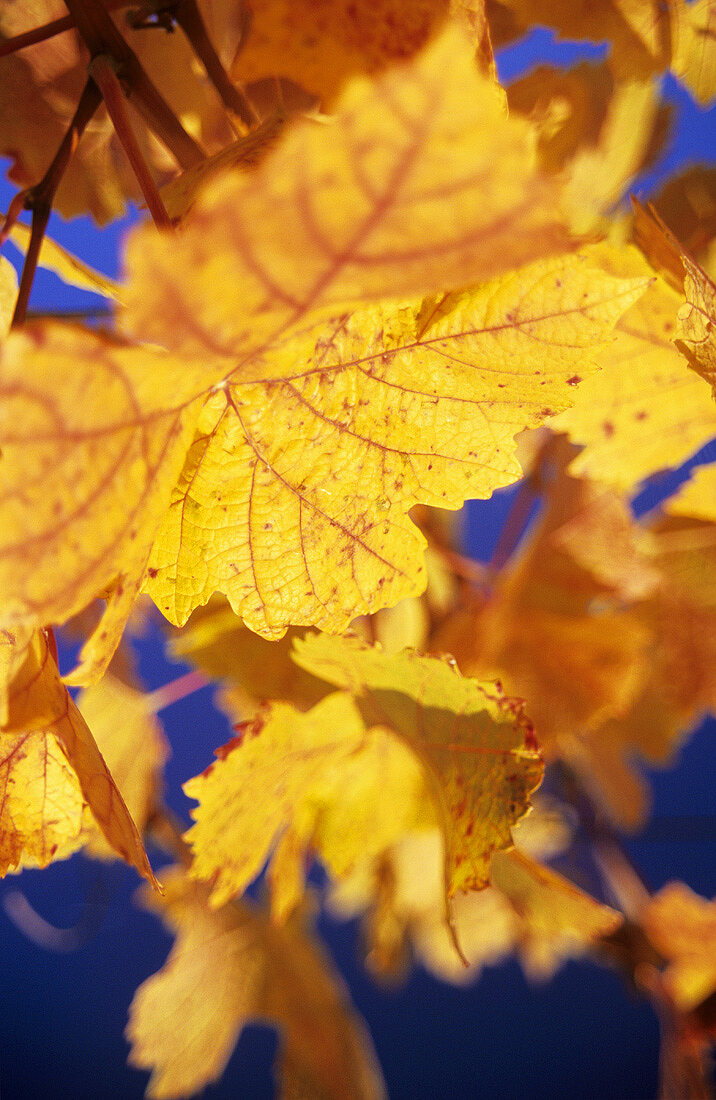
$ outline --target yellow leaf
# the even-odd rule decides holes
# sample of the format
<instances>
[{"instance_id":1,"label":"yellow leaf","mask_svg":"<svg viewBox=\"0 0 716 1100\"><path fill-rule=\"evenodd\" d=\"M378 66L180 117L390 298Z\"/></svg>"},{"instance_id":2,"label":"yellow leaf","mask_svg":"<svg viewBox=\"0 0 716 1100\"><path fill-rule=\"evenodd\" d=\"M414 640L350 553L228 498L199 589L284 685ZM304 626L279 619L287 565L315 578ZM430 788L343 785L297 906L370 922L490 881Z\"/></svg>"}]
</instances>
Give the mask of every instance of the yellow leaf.
<instances>
[{"instance_id":1,"label":"yellow leaf","mask_svg":"<svg viewBox=\"0 0 716 1100\"><path fill-rule=\"evenodd\" d=\"M89 729L64 686L43 635L37 633L23 663L10 686L8 719L0 732L0 840L0 873L27 860L44 865L52 859L67 855L81 845L82 810L85 802L112 849L156 885L139 833Z\"/></svg>"},{"instance_id":2,"label":"yellow leaf","mask_svg":"<svg viewBox=\"0 0 716 1100\"><path fill-rule=\"evenodd\" d=\"M602 936L612 933L622 922L621 914L597 902L562 876L515 849L509 852L496 852L491 862L490 875L491 883L509 902L520 920L519 943L528 974L545 977L550 976L561 958L579 956Z\"/></svg>"},{"instance_id":3,"label":"yellow leaf","mask_svg":"<svg viewBox=\"0 0 716 1100\"><path fill-rule=\"evenodd\" d=\"M212 183L198 200L180 236L159 235L148 227L137 229L129 242L128 267L131 277L122 321L126 329L165 346L227 356L227 372L281 331L319 309L329 314L355 300L396 299L472 283L569 246L558 212L558 183L543 178L536 167L535 133L525 121L507 118L501 93L476 71L471 44L451 27L412 64L385 73L374 83L357 79L344 91L333 124L320 128L308 122L295 124L264 163L251 173L230 175Z\"/></svg>"},{"instance_id":4,"label":"yellow leaf","mask_svg":"<svg viewBox=\"0 0 716 1100\"><path fill-rule=\"evenodd\" d=\"M677 494L670 498L666 504L666 509L670 515L689 516L702 520L709 520L716 525L716 465L711 464L697 467L687 482L682 486Z\"/></svg>"},{"instance_id":5,"label":"yellow leaf","mask_svg":"<svg viewBox=\"0 0 716 1100\"><path fill-rule=\"evenodd\" d=\"M83 692L78 699L79 710L89 727L136 826L142 833L156 805L157 795L161 790L162 769L168 755L168 747L156 716L149 710L151 697L107 673L100 682ZM97 858L115 858L115 852L108 844L89 813L85 812L81 839L87 854Z\"/></svg>"},{"instance_id":6,"label":"yellow leaf","mask_svg":"<svg viewBox=\"0 0 716 1100\"><path fill-rule=\"evenodd\" d=\"M53 272L66 284L119 301L121 294L120 284L92 267L64 248L50 237L45 234L39 252L38 265ZM8 237L23 255L27 252L30 239L30 227L17 221L10 230Z\"/></svg>"},{"instance_id":7,"label":"yellow leaf","mask_svg":"<svg viewBox=\"0 0 716 1100\"><path fill-rule=\"evenodd\" d=\"M671 68L675 74L701 103L708 106L716 94L716 8L712 0L697 0L693 3L686 3L682 1L675 6L676 20L674 55Z\"/></svg>"},{"instance_id":8,"label":"yellow leaf","mask_svg":"<svg viewBox=\"0 0 716 1100\"><path fill-rule=\"evenodd\" d=\"M0 353L0 435L3 441L0 482L5 503L0 545L0 630L62 622L91 602L98 593L108 590L108 612L83 655L85 666L71 681L78 684L98 677L111 656L138 591L153 538L190 441L197 411L192 405L193 396L206 387L207 365L178 362L163 352L117 345L102 335L71 326L47 325L29 328L9 338Z\"/></svg>"},{"instance_id":9,"label":"yellow leaf","mask_svg":"<svg viewBox=\"0 0 716 1100\"><path fill-rule=\"evenodd\" d=\"M289 701L300 710L307 710L328 692L326 686L299 668L289 657L294 638L303 636L304 631L290 628L282 638L276 641L268 641L247 628L225 600L214 596L205 607L197 608L186 626L170 635L169 650L174 658L189 662L207 673L213 678L224 680L226 689L221 696L235 719L245 720L256 714L262 701L272 699Z\"/></svg>"},{"instance_id":10,"label":"yellow leaf","mask_svg":"<svg viewBox=\"0 0 716 1100\"><path fill-rule=\"evenodd\" d=\"M629 79L640 78L660 71L669 64L671 37L671 10L658 0L600 0L599 4L587 0L488 0L488 10L498 32L504 27L509 38L517 31L529 31L536 23L555 28L560 38L611 42L611 61L617 73ZM493 32L493 40L498 47L504 38Z\"/></svg>"},{"instance_id":11,"label":"yellow leaf","mask_svg":"<svg viewBox=\"0 0 716 1100\"><path fill-rule=\"evenodd\" d=\"M132 1046L130 1064L153 1071L146 1096L157 1099L190 1096L220 1076L245 1025L252 1020L275 1023L280 1032L278 1070L282 1095L325 1100L381 1100L386 1094L370 1040L344 989L311 936L296 921L285 927L273 926L262 911L245 903L228 905L218 910L208 908L206 892L175 868L162 875L166 895L160 899L144 894L144 902L160 914L177 938L165 966L141 985L132 1002L126 1034Z\"/></svg>"},{"instance_id":12,"label":"yellow leaf","mask_svg":"<svg viewBox=\"0 0 716 1100\"><path fill-rule=\"evenodd\" d=\"M687 256L682 254L685 275L684 288L686 303L679 311L676 338L677 346L684 350L690 365L712 388L713 397L716 401L716 287L702 268Z\"/></svg>"},{"instance_id":13,"label":"yellow leaf","mask_svg":"<svg viewBox=\"0 0 716 1100\"><path fill-rule=\"evenodd\" d=\"M451 14L460 15L463 8L479 11L477 2L461 0L414 0L407 5L401 0L335 0L331 3L316 3L309 0L252 0L249 7L251 18L249 30L231 69L234 80L246 82L269 76L288 78L320 98L327 109L348 77L360 74L375 74L390 65L408 60L425 45Z\"/></svg>"},{"instance_id":14,"label":"yellow leaf","mask_svg":"<svg viewBox=\"0 0 716 1100\"><path fill-rule=\"evenodd\" d=\"M512 439L518 430L539 423L572 400L575 367L586 372L591 348L606 337L616 317L643 290L644 280L614 280L589 266L589 254L541 262L473 290L397 307L362 307L285 340L249 366L255 380L233 373L202 409L195 438L154 547L145 588L169 620L182 626L193 608L221 590L251 629L267 637L280 638L288 625L315 625L335 633L346 628L353 618L418 593L425 585L424 538L405 514L418 502L456 509L466 497L480 497L520 476Z\"/></svg>"},{"instance_id":15,"label":"yellow leaf","mask_svg":"<svg viewBox=\"0 0 716 1100\"><path fill-rule=\"evenodd\" d=\"M200 803L192 812L195 823L186 835L194 854L192 874L211 881L211 905L220 905L245 888L260 871L276 842L290 825L311 843L335 875L345 874L356 862L381 852L403 832L419 826L425 815L424 781L419 763L388 731L367 728L352 700L347 694L334 693L303 715L288 704L276 703L218 752L219 759L204 773L185 784L184 791ZM279 896L275 903L281 910L284 885L273 872L273 886ZM393 798L385 798L385 790L393 792Z\"/></svg>"},{"instance_id":16,"label":"yellow leaf","mask_svg":"<svg viewBox=\"0 0 716 1100\"><path fill-rule=\"evenodd\" d=\"M594 477L629 491L643 479L664 468L678 465L716 434L716 409L705 384L689 370L673 344L681 298L675 291L659 281L653 284L616 324L614 343L594 355L602 371L585 379L576 392L573 407L549 422L553 429L566 432L585 448L572 463L571 470L576 474ZM613 274L632 275L644 274L650 269L634 250L614 255L616 262L598 249L604 268Z\"/></svg>"},{"instance_id":17,"label":"yellow leaf","mask_svg":"<svg viewBox=\"0 0 716 1100\"><path fill-rule=\"evenodd\" d=\"M351 693L367 727L385 727L408 746L423 765L445 845L445 881L449 897L461 890L477 888L486 884L490 853L511 844L510 828L528 810L530 794L538 787L542 776L541 757L520 701L504 696L499 686L462 678L452 664L406 651L390 657L353 639L313 635L296 644L296 661L310 672Z\"/></svg>"},{"instance_id":18,"label":"yellow leaf","mask_svg":"<svg viewBox=\"0 0 716 1100\"><path fill-rule=\"evenodd\" d=\"M682 882L669 882L651 899L642 914L641 922L652 943L667 961L665 983L678 1010L688 1013L713 994L716 987L716 902L701 898Z\"/></svg>"}]
</instances>

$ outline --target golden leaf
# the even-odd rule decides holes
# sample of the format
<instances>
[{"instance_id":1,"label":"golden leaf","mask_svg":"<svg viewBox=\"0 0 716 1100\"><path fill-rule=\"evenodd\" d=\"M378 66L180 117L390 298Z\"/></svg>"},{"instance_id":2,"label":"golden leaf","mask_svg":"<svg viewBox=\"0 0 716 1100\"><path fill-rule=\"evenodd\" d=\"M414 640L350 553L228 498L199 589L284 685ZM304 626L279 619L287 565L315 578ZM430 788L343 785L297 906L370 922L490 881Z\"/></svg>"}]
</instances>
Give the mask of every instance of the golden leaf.
<instances>
[{"instance_id":1,"label":"golden leaf","mask_svg":"<svg viewBox=\"0 0 716 1100\"><path fill-rule=\"evenodd\" d=\"M132 1045L130 1064L153 1071L146 1096L157 1099L190 1096L221 1075L244 1025L252 1020L275 1023L281 1034L278 1068L282 1095L330 1100L383 1100L385 1090L372 1047L362 1022L350 1005L345 990L310 934L296 921L285 927L273 926L262 911L245 903L228 905L218 910L208 908L205 888L189 881L177 868L162 874L166 894L160 899L144 893L144 903L159 913L177 938L165 966L140 986L132 1002L126 1035Z\"/></svg>"},{"instance_id":2,"label":"golden leaf","mask_svg":"<svg viewBox=\"0 0 716 1100\"><path fill-rule=\"evenodd\" d=\"M483 886L486 882L491 852L511 844L510 827L528 810L530 794L538 787L542 776L541 757L528 720L524 716L520 701L504 696L499 686L461 678L454 666L435 658L420 657L409 651L389 656L354 639L312 635L296 643L296 661L306 670L351 693L367 727L387 728L416 754L423 767L445 845L445 879L448 895Z\"/></svg>"},{"instance_id":3,"label":"golden leaf","mask_svg":"<svg viewBox=\"0 0 716 1100\"><path fill-rule=\"evenodd\" d=\"M652 943L667 961L664 981L677 1008L682 1012L688 1012L695 1008L716 990L716 902L703 899L682 882L669 882L651 899L641 915L641 922Z\"/></svg>"},{"instance_id":4,"label":"golden leaf","mask_svg":"<svg viewBox=\"0 0 716 1100\"><path fill-rule=\"evenodd\" d=\"M79 710L89 727L136 826L142 833L156 805L157 795L161 788L162 768L168 756L168 747L156 716L150 709L152 698L107 672L99 683L82 692L78 700ZM108 844L89 813L85 811L81 840L86 854L96 858L115 858L115 852Z\"/></svg>"},{"instance_id":5,"label":"golden leaf","mask_svg":"<svg viewBox=\"0 0 716 1100\"><path fill-rule=\"evenodd\" d=\"M0 478L5 505L0 545L0 629L63 621L90 603L98 593L108 593L108 612L83 653L84 667L71 680L78 684L98 677L114 651L140 585L151 544L191 438L198 409L192 408L192 398L206 386L207 365L180 362L161 352L115 344L102 335L71 326L47 325L30 328L8 338L0 354L0 435L3 441Z\"/></svg>"},{"instance_id":6,"label":"golden leaf","mask_svg":"<svg viewBox=\"0 0 716 1100\"><path fill-rule=\"evenodd\" d=\"M573 406L550 422L550 428L568 432L574 441L585 446L570 467L575 474L591 476L628 490L656 471L678 465L716 434L716 409L704 382L691 373L673 343L682 297L659 280L616 322L614 343L594 356L601 366L600 374L585 378L576 393ZM634 250L622 252L615 261L597 250L605 269L614 274L631 275L644 274L650 269Z\"/></svg>"},{"instance_id":7,"label":"golden leaf","mask_svg":"<svg viewBox=\"0 0 716 1100\"><path fill-rule=\"evenodd\" d=\"M534 130L523 120L507 118L501 93L476 71L471 44L451 27L414 62L383 74L375 83L356 79L344 92L331 125L318 127L308 122L293 125L271 155L252 173L229 175L209 185L195 205L180 236L157 235L149 226L136 230L129 242L128 261L130 279L123 318L125 329L164 346L227 356L227 373L250 352L263 349L268 339L320 309L326 316L356 300L397 299L469 284L570 246L558 213L558 184L543 177L537 169Z\"/></svg>"},{"instance_id":8,"label":"golden leaf","mask_svg":"<svg viewBox=\"0 0 716 1100\"><path fill-rule=\"evenodd\" d=\"M677 346L686 353L690 365L712 388L713 397L716 401L716 287L702 268L687 256L682 254L685 275L684 288L686 303L679 311L678 318L679 322L676 337Z\"/></svg>"},{"instance_id":9,"label":"golden leaf","mask_svg":"<svg viewBox=\"0 0 716 1100\"><path fill-rule=\"evenodd\" d=\"M675 5L676 21L674 55L671 67L675 74L701 103L708 106L716 94L716 8L712 0L697 0L693 3L686 3L682 2Z\"/></svg>"},{"instance_id":10,"label":"golden leaf","mask_svg":"<svg viewBox=\"0 0 716 1100\"><path fill-rule=\"evenodd\" d=\"M44 865L52 859L68 855L80 845L84 802L113 850L156 885L139 833L89 729L62 682L44 636L38 632L34 638L23 663L10 686L8 718L0 733L0 785L2 789L0 825L0 873L29 860Z\"/></svg>"},{"instance_id":11,"label":"golden leaf","mask_svg":"<svg viewBox=\"0 0 716 1100\"><path fill-rule=\"evenodd\" d=\"M169 620L182 626L192 609L220 590L253 631L278 639L289 625L315 625L335 633L346 628L352 618L418 593L425 585L424 539L405 513L418 502L455 509L468 497L485 496L520 476L513 454L515 431L538 423L572 401L575 366L587 372L590 347L607 336L614 320L644 287L643 281L610 279L589 266L588 254L539 263L476 289L398 307L363 307L284 339L242 371L232 374L203 407L194 441L154 547L144 588Z\"/></svg>"},{"instance_id":12,"label":"golden leaf","mask_svg":"<svg viewBox=\"0 0 716 1100\"><path fill-rule=\"evenodd\" d=\"M414 0L407 5L401 0L335 0L331 3L316 3L309 0L251 0L249 7L251 23L231 70L234 79L246 82L269 76L289 79L320 98L324 107L328 109L348 77L360 74L374 75L390 65L408 60L425 46L451 15L477 20L483 6L475 0Z\"/></svg>"},{"instance_id":13,"label":"golden leaf","mask_svg":"<svg viewBox=\"0 0 716 1100\"><path fill-rule=\"evenodd\" d=\"M0 257L0 340L8 334L14 311L17 294L17 277L14 269L5 257Z\"/></svg>"}]
</instances>

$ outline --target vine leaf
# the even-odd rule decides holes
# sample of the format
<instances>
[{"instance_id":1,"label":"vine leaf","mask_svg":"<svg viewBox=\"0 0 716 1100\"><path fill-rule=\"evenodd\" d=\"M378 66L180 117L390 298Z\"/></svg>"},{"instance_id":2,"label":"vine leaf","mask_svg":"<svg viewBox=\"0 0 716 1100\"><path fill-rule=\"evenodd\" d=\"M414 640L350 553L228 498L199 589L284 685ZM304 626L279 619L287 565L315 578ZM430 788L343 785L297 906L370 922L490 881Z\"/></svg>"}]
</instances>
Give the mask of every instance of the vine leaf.
<instances>
[{"instance_id":1,"label":"vine leaf","mask_svg":"<svg viewBox=\"0 0 716 1100\"><path fill-rule=\"evenodd\" d=\"M443 661L405 653L389 657L354 640L315 635L296 643L296 661L315 675L343 688L302 715L286 704L274 704L219 753L219 760L184 788L200 804L191 812L196 822L187 835L194 854L193 875L211 880L212 902L219 904L250 884L278 840L286 846L273 857L284 877L271 870L277 911L291 909L285 898L295 895L295 859L289 850L314 849L335 878L349 874L356 866L377 861L404 833L438 825L445 841L444 896L486 885L490 852L511 843L509 826L527 811L529 795L541 781L540 757L518 703L501 695L498 688L464 680Z\"/></svg>"},{"instance_id":2,"label":"vine leaf","mask_svg":"<svg viewBox=\"0 0 716 1100\"><path fill-rule=\"evenodd\" d=\"M130 280L121 317L125 330L166 347L227 357L227 370L236 369L248 353L259 351L285 327L303 322L318 309L326 317L359 300L399 299L471 284L573 246L559 215L559 184L538 171L534 129L525 121L506 117L503 95L495 84L477 73L471 43L452 26L409 65L393 68L373 82L355 80L346 88L329 125L319 127L308 121L290 126L278 146L254 172L229 174L210 184L195 204L180 236L159 235L146 226L130 237L127 261Z\"/></svg>"},{"instance_id":3,"label":"vine leaf","mask_svg":"<svg viewBox=\"0 0 716 1100\"><path fill-rule=\"evenodd\" d=\"M126 1034L132 1046L130 1065L153 1070L146 1096L156 1099L190 1096L220 1076L245 1025L252 1020L275 1023L280 1033L278 1071L282 1096L311 1096L319 1100L383 1100L385 1090L370 1040L360 1019L349 1005L345 990L316 943L297 918L284 927L275 927L263 912L245 902L209 909L206 889L190 880L176 867L161 874L166 889L162 899L143 892L143 903L159 914L177 938L165 966L141 985L132 1002Z\"/></svg>"},{"instance_id":4,"label":"vine leaf","mask_svg":"<svg viewBox=\"0 0 716 1100\"><path fill-rule=\"evenodd\" d=\"M150 710L149 698L139 688L124 682L108 671L101 681L82 692L78 699L78 708L90 729L137 828L142 834L156 806L158 795L161 791L162 769L170 751L156 715ZM85 854L94 858L116 858L116 854L86 807L81 836Z\"/></svg>"},{"instance_id":5,"label":"vine leaf","mask_svg":"<svg viewBox=\"0 0 716 1100\"><path fill-rule=\"evenodd\" d=\"M182 626L193 609L221 590L251 629L267 637L280 638L288 625L315 625L334 633L345 629L353 618L418 593L425 586L424 538L405 513L418 502L457 509L467 497L483 497L520 476L512 439L518 430L539 423L572 400L575 367L588 371L590 348L607 337L615 318L642 291L645 282L610 278L590 266L588 254L544 261L471 290L392 307L367 306L315 323L278 342L265 354L233 373L203 407L192 446L155 543L144 588L171 622Z\"/></svg>"},{"instance_id":6,"label":"vine leaf","mask_svg":"<svg viewBox=\"0 0 716 1100\"><path fill-rule=\"evenodd\" d=\"M716 435L716 408L704 383L689 369L673 343L684 297L658 279L615 325L613 344L595 355L601 369L598 375L585 378L576 393L573 405L549 423L555 430L568 432L574 441L585 446L570 467L574 474L596 478L628 491L649 475L679 464ZM621 252L616 267L612 258L598 251L605 269L613 274L643 276L651 269L635 250Z\"/></svg>"},{"instance_id":7,"label":"vine leaf","mask_svg":"<svg viewBox=\"0 0 716 1100\"><path fill-rule=\"evenodd\" d=\"M716 991L716 902L702 898L681 882L674 881L666 884L648 903L641 917L642 925L652 943L666 960L665 983L676 1006L682 1012L690 1012Z\"/></svg>"},{"instance_id":8,"label":"vine leaf","mask_svg":"<svg viewBox=\"0 0 716 1100\"><path fill-rule=\"evenodd\" d=\"M681 256L685 274L684 287L686 302L678 313L679 324L676 339L677 346L684 350L690 365L711 387L713 396L716 401L716 287L703 269L686 255Z\"/></svg>"},{"instance_id":9,"label":"vine leaf","mask_svg":"<svg viewBox=\"0 0 716 1100\"><path fill-rule=\"evenodd\" d=\"M98 678L113 653L139 588L153 539L190 442L198 409L192 405L193 394L207 385L207 366L192 365L148 348L123 346L100 334L72 326L49 324L27 328L9 338L0 352L0 434L3 440L0 485L5 502L0 547L0 590L3 594L0 626L9 629L64 621L102 593L108 597L108 611L83 652L83 667L71 680L76 683Z\"/></svg>"},{"instance_id":10,"label":"vine leaf","mask_svg":"<svg viewBox=\"0 0 716 1100\"><path fill-rule=\"evenodd\" d=\"M0 873L26 863L43 865L69 854L82 845L81 832L85 802L111 848L156 886L155 880L136 827L90 731L61 680L44 635L37 632L28 648L26 658L10 684L8 714L0 734Z\"/></svg>"},{"instance_id":11,"label":"vine leaf","mask_svg":"<svg viewBox=\"0 0 716 1100\"><path fill-rule=\"evenodd\" d=\"M0 339L4 338L8 333L12 319L17 295L17 278L14 268L5 257L0 257Z\"/></svg>"},{"instance_id":12,"label":"vine leaf","mask_svg":"<svg viewBox=\"0 0 716 1100\"><path fill-rule=\"evenodd\" d=\"M346 80L358 74L374 75L390 65L406 61L427 44L450 16L484 21L483 5L477 0L419 0L408 5L399 0L342 0L329 4L316 4L306 0L294 4L288 0L252 0L250 27L232 67L232 78L245 83L269 76L289 79L319 98L324 109L329 109Z\"/></svg>"}]
</instances>

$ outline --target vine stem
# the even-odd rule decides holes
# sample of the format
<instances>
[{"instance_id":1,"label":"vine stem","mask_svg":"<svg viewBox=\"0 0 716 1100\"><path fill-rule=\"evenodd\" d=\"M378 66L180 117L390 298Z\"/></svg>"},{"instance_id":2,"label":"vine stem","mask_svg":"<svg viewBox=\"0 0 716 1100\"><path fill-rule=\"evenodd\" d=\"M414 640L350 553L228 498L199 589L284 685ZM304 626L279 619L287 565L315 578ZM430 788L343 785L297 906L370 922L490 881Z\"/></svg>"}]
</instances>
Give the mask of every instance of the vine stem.
<instances>
[{"instance_id":1,"label":"vine stem","mask_svg":"<svg viewBox=\"0 0 716 1100\"><path fill-rule=\"evenodd\" d=\"M4 40L0 44L0 58L22 50L31 46L48 40L62 33L75 28L75 21L71 14L52 21L41 26ZM110 11L127 5L128 0L104 0L106 10Z\"/></svg>"},{"instance_id":2,"label":"vine stem","mask_svg":"<svg viewBox=\"0 0 716 1100\"><path fill-rule=\"evenodd\" d=\"M172 224L149 168L145 160L134 132L126 105L124 92L117 76L115 64L110 56L101 54L94 57L89 66L88 72L100 89L108 113L118 138L124 149L154 222L158 229L172 229Z\"/></svg>"},{"instance_id":3,"label":"vine stem","mask_svg":"<svg viewBox=\"0 0 716 1100\"><path fill-rule=\"evenodd\" d=\"M144 703L149 713L156 713L210 684L210 680L198 671L194 670L185 674L144 696Z\"/></svg>"},{"instance_id":4,"label":"vine stem","mask_svg":"<svg viewBox=\"0 0 716 1100\"><path fill-rule=\"evenodd\" d=\"M58 150L42 180L33 187L15 196L10 206L0 240L4 240L22 208L32 210L31 236L24 262L18 295L12 323L13 327L21 325L24 321L41 248L56 191L84 130L101 102L100 90L93 80L88 79L73 118Z\"/></svg>"},{"instance_id":5,"label":"vine stem","mask_svg":"<svg viewBox=\"0 0 716 1100\"><path fill-rule=\"evenodd\" d=\"M107 10L99 0L66 0L67 7L74 19L78 31L85 43L92 58L104 55L111 57L121 72L122 78L147 124L174 156L180 166L185 169L191 168L205 159L204 150L188 133L145 72L137 56L116 28Z\"/></svg>"},{"instance_id":6,"label":"vine stem","mask_svg":"<svg viewBox=\"0 0 716 1100\"><path fill-rule=\"evenodd\" d=\"M234 85L227 74L210 38L200 11L195 0L176 0L175 17L178 24L182 29L226 107L237 115L248 128L258 123L259 119L254 110L241 89Z\"/></svg>"}]
</instances>

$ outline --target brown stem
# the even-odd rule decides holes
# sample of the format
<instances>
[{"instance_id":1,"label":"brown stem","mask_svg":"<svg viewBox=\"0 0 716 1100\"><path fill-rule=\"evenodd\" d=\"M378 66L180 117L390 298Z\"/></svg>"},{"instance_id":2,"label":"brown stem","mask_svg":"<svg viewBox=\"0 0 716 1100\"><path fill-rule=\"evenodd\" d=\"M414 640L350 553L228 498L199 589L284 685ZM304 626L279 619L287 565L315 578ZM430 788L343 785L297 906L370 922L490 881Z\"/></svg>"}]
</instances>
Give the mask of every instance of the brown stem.
<instances>
[{"instance_id":1,"label":"brown stem","mask_svg":"<svg viewBox=\"0 0 716 1100\"><path fill-rule=\"evenodd\" d=\"M212 682L199 671L193 670L162 686L144 697L144 706L152 713L156 713L208 685Z\"/></svg>"},{"instance_id":2,"label":"brown stem","mask_svg":"<svg viewBox=\"0 0 716 1100\"><path fill-rule=\"evenodd\" d=\"M201 61L209 77L226 107L237 115L246 126L250 127L257 124L259 119L242 91L232 83L210 39L200 12L195 0L177 0L175 16L177 22L184 32L194 51Z\"/></svg>"},{"instance_id":3,"label":"brown stem","mask_svg":"<svg viewBox=\"0 0 716 1100\"><path fill-rule=\"evenodd\" d=\"M138 144L127 109L123 90L117 76L113 60L106 55L97 55L91 62L88 71L99 87L116 134L124 149L155 225L160 229L172 229L172 223L165 208L155 182Z\"/></svg>"},{"instance_id":4,"label":"brown stem","mask_svg":"<svg viewBox=\"0 0 716 1100\"><path fill-rule=\"evenodd\" d=\"M32 211L32 223L30 241L24 262L16 306L12 323L15 328L24 322L31 289L37 266L40 251L56 191L83 132L101 102L101 94L96 84L90 79L85 86L75 113L61 144L43 179L36 185L24 193L23 206ZM13 202L8 218L18 204Z\"/></svg>"},{"instance_id":5,"label":"brown stem","mask_svg":"<svg viewBox=\"0 0 716 1100\"><path fill-rule=\"evenodd\" d=\"M189 868L192 863L191 849L184 839L180 822L164 804L158 804L153 810L146 823L146 830L154 842L185 867Z\"/></svg>"},{"instance_id":6,"label":"brown stem","mask_svg":"<svg viewBox=\"0 0 716 1100\"><path fill-rule=\"evenodd\" d=\"M49 39L74 28L76 23L70 14L52 21L41 26L4 40L0 44L0 57L8 55ZM106 9L113 10L127 5L130 0L104 0Z\"/></svg>"},{"instance_id":7,"label":"brown stem","mask_svg":"<svg viewBox=\"0 0 716 1100\"><path fill-rule=\"evenodd\" d=\"M118 31L105 8L99 0L65 0L78 30L93 58L103 55L110 56L119 68L123 79L147 124L172 153L181 167L185 169L195 166L206 158L201 147L188 133L147 75L135 53Z\"/></svg>"},{"instance_id":8,"label":"brown stem","mask_svg":"<svg viewBox=\"0 0 716 1100\"><path fill-rule=\"evenodd\" d=\"M512 555L522 539L536 496L535 485L532 477L528 476L521 483L499 536L498 541L489 564L493 572L499 572Z\"/></svg>"}]
</instances>

